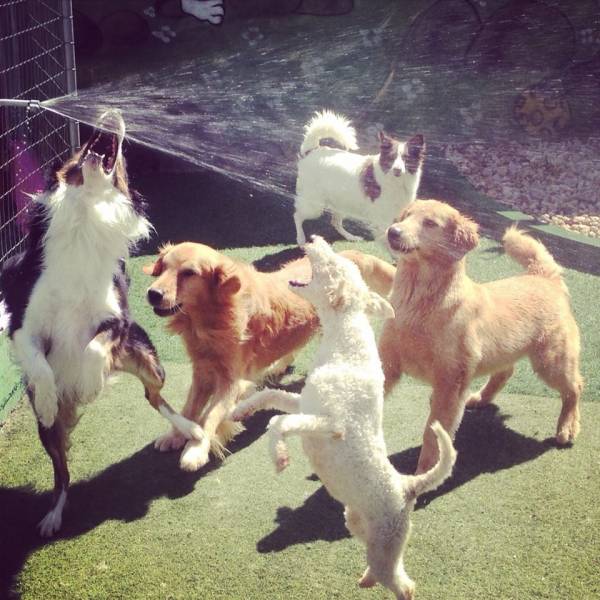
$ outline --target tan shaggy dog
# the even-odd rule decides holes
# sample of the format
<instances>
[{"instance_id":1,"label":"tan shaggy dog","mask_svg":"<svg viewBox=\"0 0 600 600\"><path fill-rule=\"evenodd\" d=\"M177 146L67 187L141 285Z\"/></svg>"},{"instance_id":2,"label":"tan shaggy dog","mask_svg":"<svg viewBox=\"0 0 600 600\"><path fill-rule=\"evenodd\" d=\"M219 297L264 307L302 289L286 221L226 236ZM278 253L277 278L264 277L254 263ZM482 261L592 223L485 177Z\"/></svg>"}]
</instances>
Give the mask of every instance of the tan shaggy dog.
<instances>
[{"instance_id":1,"label":"tan shaggy dog","mask_svg":"<svg viewBox=\"0 0 600 600\"><path fill-rule=\"evenodd\" d=\"M563 401L556 432L556 443L564 445L574 440L580 429L579 402L583 384L579 369L580 340L579 331L571 310L568 291L561 275L562 270L542 244L514 228L507 229L503 240L505 251L527 270L521 275L483 284L476 283L467 276L465 255L478 245L478 225L447 204L432 200L421 200L410 205L387 231L388 246L397 260L397 270L378 259L357 253L353 257L368 284L383 294L391 288L391 301L396 317L385 322L378 348L384 369L386 393L390 392L403 372L432 384L429 419L425 428L417 472L425 472L437 462L437 445L429 425L437 419L448 432L455 432L462 418L464 407L475 408L490 403L512 375L514 362L527 355L535 371L543 381L560 392ZM469 395L469 386L473 377L491 375L480 391Z\"/></svg>"},{"instance_id":2,"label":"tan shaggy dog","mask_svg":"<svg viewBox=\"0 0 600 600\"><path fill-rule=\"evenodd\" d=\"M155 447L161 451L176 450L184 446L180 461L181 469L196 471L208 462L210 449L221 458L225 444L242 428L228 417L240 398L254 390L254 385L266 377L283 372L293 359L294 353L306 344L318 326L318 319L312 305L288 289L288 280L306 277L309 266L306 259L291 262L275 273L261 273L249 265L234 260L205 245L187 242L163 247L155 264L144 268L145 272L157 278L147 291L148 300L157 315L170 318L169 329L182 336L193 367L193 379L183 414L200 424L205 434L204 439L190 443L175 429L156 440Z\"/></svg>"}]
</instances>

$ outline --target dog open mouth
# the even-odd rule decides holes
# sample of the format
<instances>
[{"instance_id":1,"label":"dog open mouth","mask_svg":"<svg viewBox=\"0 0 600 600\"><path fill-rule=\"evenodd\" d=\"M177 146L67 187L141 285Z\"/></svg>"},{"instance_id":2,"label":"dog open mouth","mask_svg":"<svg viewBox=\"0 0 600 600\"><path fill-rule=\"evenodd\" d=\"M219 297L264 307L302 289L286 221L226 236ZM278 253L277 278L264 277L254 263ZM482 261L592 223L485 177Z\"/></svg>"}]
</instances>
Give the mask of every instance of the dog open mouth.
<instances>
[{"instance_id":1,"label":"dog open mouth","mask_svg":"<svg viewBox=\"0 0 600 600\"><path fill-rule=\"evenodd\" d=\"M104 171L107 175L111 173L115 165L118 153L119 145L118 136L113 133L97 130L89 141L80 158L80 164L91 162L92 166L96 167L101 165Z\"/></svg>"},{"instance_id":2,"label":"dog open mouth","mask_svg":"<svg viewBox=\"0 0 600 600\"><path fill-rule=\"evenodd\" d=\"M181 310L181 304L177 304L169 308L164 308L156 306L152 308L154 312L157 316L164 317L170 316L175 314Z\"/></svg>"}]
</instances>

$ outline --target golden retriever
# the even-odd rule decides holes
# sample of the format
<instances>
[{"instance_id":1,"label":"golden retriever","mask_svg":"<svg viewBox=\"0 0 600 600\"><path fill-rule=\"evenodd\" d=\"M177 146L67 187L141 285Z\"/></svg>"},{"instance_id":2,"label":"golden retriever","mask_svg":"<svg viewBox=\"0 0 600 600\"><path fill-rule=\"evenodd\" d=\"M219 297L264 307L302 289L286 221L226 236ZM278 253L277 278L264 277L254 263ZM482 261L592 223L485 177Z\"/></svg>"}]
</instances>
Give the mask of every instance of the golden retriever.
<instances>
[{"instance_id":1,"label":"golden retriever","mask_svg":"<svg viewBox=\"0 0 600 600\"><path fill-rule=\"evenodd\" d=\"M437 461L437 446L429 425L437 419L447 431L456 432L465 408L481 407L491 402L513 373L513 364L527 355L535 371L544 382L561 393L562 403L556 434L556 442L561 446L573 441L580 430L579 402L583 384L579 368L580 340L579 331L571 310L568 291L561 275L562 270L542 244L513 227L507 230L503 239L505 251L527 270L521 275L483 284L472 281L467 275L465 255L478 245L478 225L447 204L433 200L419 200L407 207L394 225L387 229L387 243L397 262L397 270L374 257L358 256L353 257L368 284L384 295L391 287L391 301L396 317L385 322L379 343L379 350L384 369L387 394L394 387L403 372L432 384L430 411L416 472L426 472ZM475 376L491 375L481 391L468 395L469 385Z\"/></svg>"},{"instance_id":2,"label":"golden retriever","mask_svg":"<svg viewBox=\"0 0 600 600\"><path fill-rule=\"evenodd\" d=\"M294 353L306 344L318 327L318 319L312 305L288 289L288 280L306 277L310 268L306 259L289 263L277 272L263 273L246 264L234 260L205 245L188 242L163 247L156 262L143 270L157 278L147 291L147 298L157 315L170 318L169 329L182 337L193 366L192 382L183 414L200 424L206 434L202 440L187 441L175 428L156 440L155 447L161 451L176 450L186 445L180 459L181 469L195 471L207 463L210 450L222 458L225 444L242 428L228 417L240 398L254 390L254 385L267 376L282 373L293 360Z\"/></svg>"}]
</instances>

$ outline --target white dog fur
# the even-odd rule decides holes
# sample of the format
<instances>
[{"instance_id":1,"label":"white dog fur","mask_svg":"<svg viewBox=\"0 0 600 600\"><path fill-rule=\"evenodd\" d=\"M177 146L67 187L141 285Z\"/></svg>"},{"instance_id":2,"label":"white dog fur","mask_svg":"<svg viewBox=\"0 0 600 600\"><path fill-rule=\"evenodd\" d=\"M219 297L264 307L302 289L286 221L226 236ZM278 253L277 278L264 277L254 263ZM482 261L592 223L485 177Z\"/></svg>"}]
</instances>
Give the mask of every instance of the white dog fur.
<instances>
[{"instance_id":1,"label":"white dog fur","mask_svg":"<svg viewBox=\"0 0 600 600\"><path fill-rule=\"evenodd\" d=\"M278 472L289 464L285 438L297 433L315 471L331 495L345 505L346 525L351 533L366 543L368 567L359 582L362 587L370 587L379 582L391 590L398 599L406 600L413 597L414 585L404 570L402 557L410 529L409 516L418 495L436 488L450 475L456 456L450 437L438 423L432 425L439 444L440 460L430 471L418 476L406 476L398 473L388 459L382 428L383 394L383 374L373 331L366 313L389 318L393 317L393 309L387 301L367 288L355 264L334 252L324 240L316 237L305 247L314 275L309 283L290 282L294 290L315 305L322 325L323 337L315 358L314 367L300 395L268 388L239 403L232 416L239 421L259 409L274 408L291 414L272 417L269 427L270 450Z\"/></svg>"},{"instance_id":2,"label":"white dog fur","mask_svg":"<svg viewBox=\"0 0 600 600\"><path fill-rule=\"evenodd\" d=\"M118 111L107 111L98 121L112 133L94 134L80 152L64 165L53 186L32 201L32 208L43 212L45 233L40 233L39 247L28 248L23 259L2 272L14 309L22 310L22 320L9 322L12 329L12 352L23 372L39 426L40 439L52 460L55 476L54 506L40 524L40 533L45 536L53 535L61 526L69 481L66 455L70 433L77 421L79 407L94 400L102 390L108 376L114 371L125 371L136 375L145 385L148 402L188 438L202 439L203 433L198 425L177 414L160 396L164 373L149 339L143 330L130 318L124 290L115 281L125 279L125 274L119 275L121 261L129 256L130 247L139 240L148 237L151 226L122 185L126 180L122 150L125 128L123 120ZM35 276L28 295L16 301L18 289L25 290L23 281ZM26 261L29 254L36 257L39 250L41 264L35 272L27 272L38 259ZM112 140L110 150L104 146L105 140Z\"/></svg>"},{"instance_id":3,"label":"white dog fur","mask_svg":"<svg viewBox=\"0 0 600 600\"><path fill-rule=\"evenodd\" d=\"M48 229L45 237L43 270L32 292L22 326L14 335L13 352L29 383L35 390L35 411L41 423L47 428L51 427L58 412L58 396L75 396L85 402L92 401L103 387L105 358L99 345L89 341L101 321L121 312L112 284L115 266L121 257L128 256L131 243L149 236L150 223L133 210L130 201L113 186L113 173L107 174L102 169L91 167L89 161L82 165L86 186L74 187L60 182L57 188L35 199L49 208ZM55 340L48 354L40 345L43 339ZM119 135L119 153L124 134L124 126Z\"/></svg>"},{"instance_id":4,"label":"white dog fur","mask_svg":"<svg viewBox=\"0 0 600 600\"><path fill-rule=\"evenodd\" d=\"M361 239L349 233L343 226L343 218L353 218L365 224L376 238L383 234L403 208L415 199L421 176L425 145L422 135L416 135L406 142L400 142L380 132L380 153L376 155L362 155L354 152L358 149L355 130L347 119L330 111L324 111L315 115L305 128L305 135L300 150L296 188L295 212L294 216L298 246L305 243L303 224L304 220L318 218L325 210L331 214L332 224L344 238L353 241Z\"/></svg>"}]
</instances>

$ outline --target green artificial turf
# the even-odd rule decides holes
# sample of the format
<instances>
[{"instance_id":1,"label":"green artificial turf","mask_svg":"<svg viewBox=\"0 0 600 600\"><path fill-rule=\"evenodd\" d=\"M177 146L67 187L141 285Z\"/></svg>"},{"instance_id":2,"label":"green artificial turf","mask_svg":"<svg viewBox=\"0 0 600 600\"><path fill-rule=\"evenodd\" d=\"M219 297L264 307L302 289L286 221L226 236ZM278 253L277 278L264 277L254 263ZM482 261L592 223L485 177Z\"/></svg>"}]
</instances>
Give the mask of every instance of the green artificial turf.
<instances>
[{"instance_id":1,"label":"green artificial turf","mask_svg":"<svg viewBox=\"0 0 600 600\"><path fill-rule=\"evenodd\" d=\"M266 415L254 417L222 465L212 464L195 475L178 471L176 454L158 454L149 444L167 425L146 406L138 382L125 375L85 415L74 433L71 460L73 484L63 529L55 541L43 542L33 528L50 503L51 469L36 436L33 418L25 404L12 414L0 437L1 470L0 577L25 599L104 598L200 598L211 599L390 598L382 588L368 592L357 589L356 580L364 567L364 550L344 529L342 511L313 477L297 440L290 440L292 465L278 477L269 461L264 433ZM584 430L574 447L559 451L547 438L553 431L558 410L557 399L503 395L498 407L467 413L456 442L460 457L452 481L438 494L429 496L413 515L414 530L406 555L407 570L416 581L421 599L557 598L576 599L599 597L597 539L600 532L600 511L597 500L600 471L597 458L600 446L593 424L600 418L600 404L587 402L583 410ZM427 407L427 389L405 382L385 405L385 429L391 461L404 473L414 468ZM190 374L188 366L168 362L166 396L178 405L184 396Z\"/></svg>"},{"instance_id":2,"label":"green artificial turf","mask_svg":"<svg viewBox=\"0 0 600 600\"><path fill-rule=\"evenodd\" d=\"M104 598L211 599L390 598L384 589L359 590L355 583L364 568L364 549L344 529L342 511L314 478L297 440L290 440L292 466L278 477L269 462L264 432L268 414L254 417L223 464L212 463L195 475L179 471L176 454L157 454L150 443L168 424L146 405L139 382L123 374L85 414L74 433L70 461L73 484L63 529L50 543L39 538L34 528L50 505L52 482L51 466L38 440L28 403L22 402L0 430L0 595L39 600ZM406 555L407 571L415 581L421 599L566 599L599 598L600 468L597 426L599 421L598 332L588 300L600 291L597 276L570 268L566 274L583 337L583 369L587 382L580 437L572 448L558 450L551 441L560 406L557 394L540 384L523 362L495 406L478 412L467 412L456 441L460 457L452 480L418 507L413 516L414 530ZM384 423L390 458L401 472L414 470L427 409L428 389L406 378L386 403ZM165 332L165 321L153 316L143 297L150 280L140 269L152 257L140 257L130 260L132 312L149 332L165 364L167 375L165 397L177 407L182 406L191 375L180 341ZM486 238L469 259L469 273L480 281L517 273L520 269L498 252L497 242ZM294 250L279 245L228 250L228 254L266 266L294 255ZM310 364L316 339L300 356L284 383L299 385ZM358 244L337 243L335 248L357 247L385 258L385 251L371 241Z\"/></svg>"},{"instance_id":3,"label":"green artificial turf","mask_svg":"<svg viewBox=\"0 0 600 600\"><path fill-rule=\"evenodd\" d=\"M28 403L22 401L0 428L0 599L18 597L27 600L128 599L278 600L391 598L384 589L359 590L355 582L364 569L364 548L345 531L341 508L312 476L297 439L290 440L292 466L278 477L269 462L264 431L268 416L253 417L223 464L211 463L196 475L179 471L176 454L157 454L150 444L168 425L146 405L139 382L125 375L87 410L74 433L70 462L73 485L62 531L53 541L40 540L34 527L51 505L52 469L37 437ZM529 222L566 270L574 310L582 332L582 370L586 380L580 437L572 448L558 450L551 442L560 406L556 392L547 389L522 361L494 408L467 413L455 442L460 455L452 481L420 504L413 515L414 531L406 553L406 569L417 585L417 598L424 600L584 600L600 598L600 478L598 425L600 421L600 336L596 305L600 290L600 250L578 237ZM486 237L469 259L469 274L484 282L519 272L519 267L500 253L498 241L507 225L524 217L477 193L435 150L436 143L473 135L459 115L460 109L481 101L487 125L523 137L511 124L515 90L523 87L504 80L493 70L488 77L438 69L400 69L380 103L369 108L364 101L386 81L399 44L384 38L382 61L368 61L368 73L345 44L335 44L343 19L321 19L318 30L307 16L292 21L274 21L266 36L273 47L304 23L318 54L318 40L328 40L318 94L308 99L302 87L287 96L299 96L298 128L312 109L330 105L367 124L379 123L400 134L424 131L432 142L419 195L448 200L478 220ZM291 201L209 173L140 173L133 167L132 178L150 202L151 218L158 235L141 250L152 255L159 241L198 240L248 261L259 260L262 265L294 256ZM403 472L414 471L427 410L428 389L406 378L385 404L384 426L391 460ZM164 322L153 315L143 296L150 279L140 272L148 257L130 260L132 312L154 340L167 371L166 398L180 408L191 377L180 339L167 335ZM217 29L199 37L193 29L177 32L184 45L170 44L173 66L190 57L235 49L246 23ZM399 38L423 4L420 0L394 4L372 0L354 3L376 26L390 18ZM94 68L102 70L103 61L112 80L122 72L140 72L140 65L163 64L159 53L145 52L143 57L119 50L118 57L95 58ZM18 381L17 370L9 366L6 336L0 336L0 423L13 403L3 406ZM299 383L309 367L315 341L299 357L285 384ZM308 45L282 64L291 72L277 79L295 81ZM406 100L402 88L414 75L425 89L414 104ZM336 244L337 249L352 247L388 258L376 243ZM308 232L320 231L333 240L333 230L322 221L307 224ZM357 72L337 68L349 58L357 65ZM359 41L363 33L354 27L344 34ZM290 190L296 165L290 158ZM587 125L587 110L578 118Z\"/></svg>"},{"instance_id":4,"label":"green artificial turf","mask_svg":"<svg viewBox=\"0 0 600 600\"><path fill-rule=\"evenodd\" d=\"M22 391L19 372L10 355L8 339L6 335L0 334L0 425L4 418L15 405L19 398Z\"/></svg>"}]
</instances>

